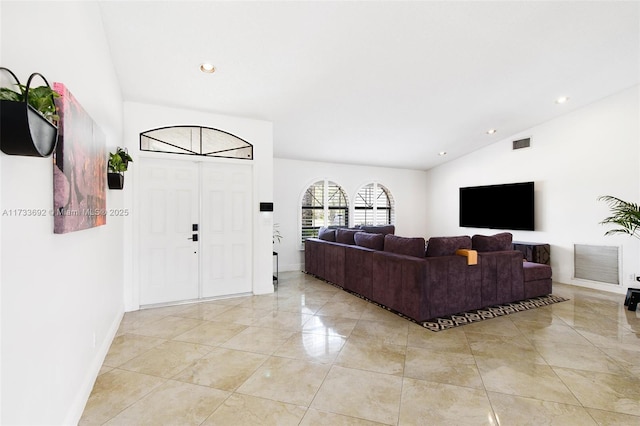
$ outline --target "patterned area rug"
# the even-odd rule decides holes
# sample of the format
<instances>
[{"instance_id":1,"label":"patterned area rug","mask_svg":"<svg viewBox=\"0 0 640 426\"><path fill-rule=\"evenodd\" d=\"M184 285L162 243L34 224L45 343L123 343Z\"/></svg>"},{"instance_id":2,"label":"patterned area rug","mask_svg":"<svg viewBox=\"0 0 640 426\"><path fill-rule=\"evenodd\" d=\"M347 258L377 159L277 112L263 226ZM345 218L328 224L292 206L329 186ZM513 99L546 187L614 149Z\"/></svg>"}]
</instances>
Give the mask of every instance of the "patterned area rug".
<instances>
[{"instance_id":1,"label":"patterned area rug","mask_svg":"<svg viewBox=\"0 0 640 426\"><path fill-rule=\"evenodd\" d=\"M435 332L490 319L536 308L570 300L562 297L551 295L547 295L501 305L497 305L477 310L469 311L453 315L443 317L439 317L420 323L424 327Z\"/></svg>"}]
</instances>

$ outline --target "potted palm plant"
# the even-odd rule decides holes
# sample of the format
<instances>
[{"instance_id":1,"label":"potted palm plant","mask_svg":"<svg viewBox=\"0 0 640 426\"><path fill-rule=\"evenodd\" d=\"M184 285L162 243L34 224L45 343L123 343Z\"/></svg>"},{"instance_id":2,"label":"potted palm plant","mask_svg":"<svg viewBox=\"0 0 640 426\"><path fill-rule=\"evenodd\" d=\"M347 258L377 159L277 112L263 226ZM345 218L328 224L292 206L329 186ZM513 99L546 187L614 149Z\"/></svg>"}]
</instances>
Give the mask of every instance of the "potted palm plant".
<instances>
[{"instance_id":1,"label":"potted palm plant","mask_svg":"<svg viewBox=\"0 0 640 426\"><path fill-rule=\"evenodd\" d=\"M108 170L108 185L109 189L122 189L124 182L124 172L128 170L128 164L133 161L132 157L128 153L126 149L118 147L115 153L109 153Z\"/></svg>"},{"instance_id":2,"label":"potted palm plant","mask_svg":"<svg viewBox=\"0 0 640 426\"><path fill-rule=\"evenodd\" d=\"M31 74L26 85L22 85L12 71L1 66L0 69L9 73L16 82L17 90L13 90L9 88L0 88L0 149L8 155L18 155L44 157L51 155L57 142L58 131L57 126L58 116L54 98L60 97L49 85L45 77L38 73ZM40 77L47 85L32 88L31 83L34 77Z\"/></svg>"},{"instance_id":3,"label":"potted palm plant","mask_svg":"<svg viewBox=\"0 0 640 426\"><path fill-rule=\"evenodd\" d=\"M618 228L611 229L606 232L605 235L612 235L621 233L629 235L640 239L640 205L628 202L612 196L600 196L597 200L606 202L609 206L611 211L611 215L603 220L600 224L609 224L616 225Z\"/></svg>"}]
</instances>

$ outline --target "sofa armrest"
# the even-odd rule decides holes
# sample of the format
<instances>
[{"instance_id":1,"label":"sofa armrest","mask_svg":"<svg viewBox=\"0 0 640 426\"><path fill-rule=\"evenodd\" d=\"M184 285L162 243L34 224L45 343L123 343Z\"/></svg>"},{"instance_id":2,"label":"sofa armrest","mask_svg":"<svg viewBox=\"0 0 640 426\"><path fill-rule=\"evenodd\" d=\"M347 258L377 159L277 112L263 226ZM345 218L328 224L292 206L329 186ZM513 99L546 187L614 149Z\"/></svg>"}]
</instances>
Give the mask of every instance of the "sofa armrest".
<instances>
[{"instance_id":1,"label":"sofa armrest","mask_svg":"<svg viewBox=\"0 0 640 426\"><path fill-rule=\"evenodd\" d=\"M456 255L463 256L467 258L467 265L476 265L478 262L478 253L476 250L466 249L458 249L455 253Z\"/></svg>"}]
</instances>

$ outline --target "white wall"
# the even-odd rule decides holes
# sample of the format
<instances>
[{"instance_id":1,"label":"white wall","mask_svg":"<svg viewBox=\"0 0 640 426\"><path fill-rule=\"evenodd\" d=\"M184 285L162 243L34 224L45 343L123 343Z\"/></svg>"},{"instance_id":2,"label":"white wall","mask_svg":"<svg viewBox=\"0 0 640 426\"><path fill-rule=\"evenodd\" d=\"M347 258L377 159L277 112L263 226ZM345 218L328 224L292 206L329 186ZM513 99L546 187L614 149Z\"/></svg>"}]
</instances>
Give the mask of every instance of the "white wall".
<instances>
[{"instance_id":1,"label":"white wall","mask_svg":"<svg viewBox=\"0 0 640 426\"><path fill-rule=\"evenodd\" d=\"M619 292L634 284L630 275L640 274L640 252L638 240L627 236L603 236L608 228L598 223L609 214L607 206L596 199L602 195L613 195L628 201L640 202L640 174L639 87L634 87L599 101L591 105L498 142L480 150L428 171L426 191L428 215L428 231L433 234L491 234L499 231L458 227L458 187L526 181L535 181L536 231L512 231L516 240L551 243L551 255L554 281ZM622 247L622 272L623 286L617 287L573 278L573 243ZM512 151L512 141L524 137L532 137L531 148Z\"/></svg>"},{"instance_id":2,"label":"white wall","mask_svg":"<svg viewBox=\"0 0 640 426\"><path fill-rule=\"evenodd\" d=\"M123 312L122 275L122 219L109 217L105 226L62 235L53 235L53 217L21 217L1 216L1 356L1 424L76 424ZM24 83L31 72L40 72L51 82L62 82L107 135L107 150L122 142L122 100L104 36L97 3L69 2L3 2L1 6L1 64L13 70ZM0 155L1 210L26 208L51 209L53 205L52 159ZM107 208L122 208L122 193L107 190Z\"/></svg>"},{"instance_id":3,"label":"white wall","mask_svg":"<svg viewBox=\"0 0 640 426\"><path fill-rule=\"evenodd\" d=\"M351 207L359 189L364 185L374 181L385 186L391 193L395 203L395 216L396 234L402 236L428 236L425 223L426 213L426 201L424 195L426 172L413 170L315 162L276 158L274 162L274 223L278 224L282 239L280 243L276 242L273 249L279 253L279 271L302 270L304 262L304 253L301 249L300 236L301 217L300 204L303 193L309 185L319 180L327 179L340 185L346 191Z\"/></svg>"},{"instance_id":4,"label":"white wall","mask_svg":"<svg viewBox=\"0 0 640 426\"><path fill-rule=\"evenodd\" d=\"M253 167L254 190L252 207L254 232L253 245L253 294L261 294L273 292L272 275L272 261L271 238L273 220L272 213L259 213L259 202L271 201L273 197L273 130L270 122L182 109L132 102L124 102L125 125L124 142L133 158L144 156L152 158L175 158L181 160L189 159L185 155L143 152L139 150L140 133L157 128L176 125L191 125L215 128L228 132L254 145L254 160L249 162ZM138 237L136 220L146 220L137 216L137 203L140 198L137 194L138 170L135 165L131 168L125 184L133 187L126 204L133 206L133 215L128 218L125 233L132 240L132 244L126 244L125 257L132 260L132 265L126 265L131 274L125 274L125 305L127 311L139 309L139 302ZM247 160L227 160L192 157L194 161L213 161L240 162L245 165Z\"/></svg>"}]
</instances>

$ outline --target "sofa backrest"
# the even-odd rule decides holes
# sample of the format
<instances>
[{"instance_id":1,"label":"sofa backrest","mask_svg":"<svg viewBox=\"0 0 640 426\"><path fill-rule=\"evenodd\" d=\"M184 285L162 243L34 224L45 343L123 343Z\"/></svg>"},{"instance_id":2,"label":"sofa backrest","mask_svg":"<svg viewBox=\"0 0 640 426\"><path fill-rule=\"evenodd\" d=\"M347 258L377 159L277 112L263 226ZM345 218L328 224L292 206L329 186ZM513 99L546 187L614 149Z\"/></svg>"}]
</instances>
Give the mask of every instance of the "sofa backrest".
<instances>
[{"instance_id":1,"label":"sofa backrest","mask_svg":"<svg viewBox=\"0 0 640 426\"><path fill-rule=\"evenodd\" d=\"M390 234L395 234L395 226L390 224L388 225L383 225L373 226L361 225L357 227L362 230L369 233L373 233L385 235Z\"/></svg>"},{"instance_id":2,"label":"sofa backrest","mask_svg":"<svg viewBox=\"0 0 640 426\"><path fill-rule=\"evenodd\" d=\"M339 243L351 245L355 245L354 235L360 232L364 232L359 229L339 228L336 231L336 242Z\"/></svg>"},{"instance_id":3,"label":"sofa backrest","mask_svg":"<svg viewBox=\"0 0 640 426\"><path fill-rule=\"evenodd\" d=\"M425 254L425 240L421 237L402 237L390 234L384 235L384 251L388 252L416 257L423 258Z\"/></svg>"},{"instance_id":4,"label":"sofa backrest","mask_svg":"<svg viewBox=\"0 0 640 426\"><path fill-rule=\"evenodd\" d=\"M383 234L375 233L363 232L359 232L354 234L355 245L375 250L382 251L384 248L384 243L385 237Z\"/></svg>"},{"instance_id":5,"label":"sofa backrest","mask_svg":"<svg viewBox=\"0 0 640 426\"><path fill-rule=\"evenodd\" d=\"M322 226L319 230L318 234L318 238L322 240L327 241L335 242L336 240L336 229L331 229L324 226Z\"/></svg>"},{"instance_id":6,"label":"sofa backrest","mask_svg":"<svg viewBox=\"0 0 640 426\"><path fill-rule=\"evenodd\" d=\"M426 257L451 256L455 255L458 249L472 249L472 239L468 236L453 236L451 237L431 237L428 241L426 251Z\"/></svg>"},{"instance_id":7,"label":"sofa backrest","mask_svg":"<svg viewBox=\"0 0 640 426\"><path fill-rule=\"evenodd\" d=\"M479 252L485 252L502 251L513 250L512 241L512 234L508 232L503 232L491 236L479 235L477 234L472 237L472 248Z\"/></svg>"}]
</instances>

